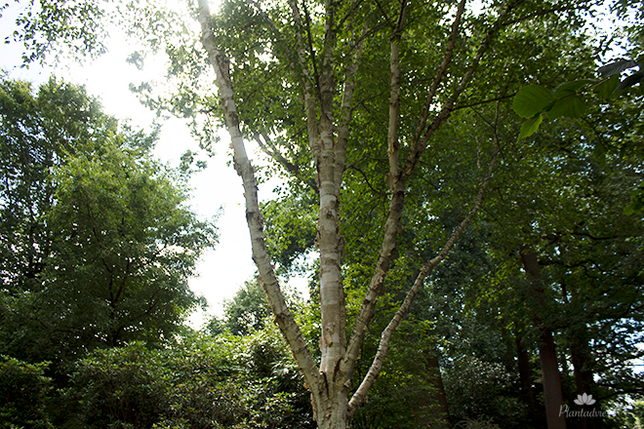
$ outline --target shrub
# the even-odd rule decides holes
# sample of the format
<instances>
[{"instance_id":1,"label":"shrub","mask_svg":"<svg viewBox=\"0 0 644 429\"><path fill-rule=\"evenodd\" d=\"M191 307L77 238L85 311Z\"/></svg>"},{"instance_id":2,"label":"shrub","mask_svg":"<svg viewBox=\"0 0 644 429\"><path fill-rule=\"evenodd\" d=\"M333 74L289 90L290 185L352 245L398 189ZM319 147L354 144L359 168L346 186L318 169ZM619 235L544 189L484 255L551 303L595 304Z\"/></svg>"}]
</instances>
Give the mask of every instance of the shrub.
<instances>
[{"instance_id":1,"label":"shrub","mask_svg":"<svg viewBox=\"0 0 644 429\"><path fill-rule=\"evenodd\" d=\"M49 363L30 364L11 357L0 355L0 428L53 428L45 410L46 403L52 387L52 380L44 375L44 370L48 367Z\"/></svg>"}]
</instances>

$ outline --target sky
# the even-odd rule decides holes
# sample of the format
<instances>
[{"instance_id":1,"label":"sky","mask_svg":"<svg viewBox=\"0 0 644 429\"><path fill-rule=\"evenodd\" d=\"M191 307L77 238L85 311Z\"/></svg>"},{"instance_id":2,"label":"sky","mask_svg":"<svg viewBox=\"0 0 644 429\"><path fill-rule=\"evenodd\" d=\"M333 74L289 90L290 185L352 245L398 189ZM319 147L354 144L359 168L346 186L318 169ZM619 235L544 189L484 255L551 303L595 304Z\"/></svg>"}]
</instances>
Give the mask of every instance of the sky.
<instances>
[{"instance_id":1,"label":"sky","mask_svg":"<svg viewBox=\"0 0 644 429\"><path fill-rule=\"evenodd\" d=\"M189 284L193 292L206 298L209 306L206 312L198 311L190 317L189 323L197 329L213 314L221 316L223 300L232 298L244 281L252 279L255 269L251 256L251 244L248 228L246 224L242 182L232 167L225 164L230 159L227 151L229 140L225 132L220 132L221 140L215 148L216 155L210 158L200 157L207 160L207 168L192 177L190 184L193 189L190 205L201 218L210 218L220 214L216 223L220 240L215 248L205 252L197 266L198 277L190 279ZM93 61L82 64L73 63L52 67L31 66L27 69L21 67L22 44L0 44L0 68L8 72L8 77L32 82L35 88L54 74L59 78L75 84L85 85L87 93L100 99L104 112L121 120L129 120L133 125L150 130L156 115L143 106L129 89L129 84L150 80L163 80L165 70L163 63L155 62L146 65L142 71L126 62L127 55L135 49L117 37L112 37L107 41L108 53ZM154 154L164 162L177 167L181 154L188 150L199 151L198 144L191 135L186 120L174 118L163 122L161 133ZM12 33L16 10L7 11L0 20L0 41ZM260 186L259 191L260 199L269 198L276 183L271 182ZM292 279L291 284L303 292L306 288L306 279ZM246 150L259 161L256 146L250 145Z\"/></svg>"}]
</instances>

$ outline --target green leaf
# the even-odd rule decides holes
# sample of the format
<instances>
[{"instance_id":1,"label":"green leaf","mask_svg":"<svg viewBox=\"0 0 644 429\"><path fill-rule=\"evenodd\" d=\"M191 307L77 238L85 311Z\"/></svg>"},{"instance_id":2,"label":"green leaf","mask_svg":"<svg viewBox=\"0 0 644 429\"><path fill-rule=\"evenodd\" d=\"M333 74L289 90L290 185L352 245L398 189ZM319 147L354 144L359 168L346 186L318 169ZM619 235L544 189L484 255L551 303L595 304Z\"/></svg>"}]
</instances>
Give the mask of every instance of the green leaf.
<instances>
[{"instance_id":1,"label":"green leaf","mask_svg":"<svg viewBox=\"0 0 644 429\"><path fill-rule=\"evenodd\" d=\"M599 96L605 99L610 99L614 94L618 87L620 82L618 75L612 75L609 79L605 80L596 86L595 89Z\"/></svg>"},{"instance_id":2,"label":"green leaf","mask_svg":"<svg viewBox=\"0 0 644 429\"><path fill-rule=\"evenodd\" d=\"M629 204L624 208L624 213L628 215L637 214L642 214L644 211L644 185L633 191L632 190L631 200Z\"/></svg>"},{"instance_id":3,"label":"green leaf","mask_svg":"<svg viewBox=\"0 0 644 429\"><path fill-rule=\"evenodd\" d=\"M551 109L547 113L550 119L561 117L578 118L584 114L586 108L586 104L580 97L575 94L573 94L560 98L556 101Z\"/></svg>"},{"instance_id":4,"label":"green leaf","mask_svg":"<svg viewBox=\"0 0 644 429\"><path fill-rule=\"evenodd\" d=\"M538 129L543 119L543 115L540 114L536 116L527 120L522 124L520 133L518 138L521 139L528 137L535 133Z\"/></svg>"},{"instance_id":5,"label":"green leaf","mask_svg":"<svg viewBox=\"0 0 644 429\"><path fill-rule=\"evenodd\" d=\"M620 83L617 89L620 90L626 89L631 87L635 85L644 79L644 71L638 71L629 76Z\"/></svg>"},{"instance_id":6,"label":"green leaf","mask_svg":"<svg viewBox=\"0 0 644 429\"><path fill-rule=\"evenodd\" d=\"M603 77L618 75L623 71L629 68L633 67L638 64L632 60L620 59L599 68L598 73Z\"/></svg>"},{"instance_id":7,"label":"green leaf","mask_svg":"<svg viewBox=\"0 0 644 429\"><path fill-rule=\"evenodd\" d=\"M590 79L581 79L575 81L567 82L559 86L555 91L555 96L567 95L572 92L573 93L582 88L588 85L596 82L596 80Z\"/></svg>"},{"instance_id":8,"label":"green leaf","mask_svg":"<svg viewBox=\"0 0 644 429\"><path fill-rule=\"evenodd\" d=\"M552 92L542 86L536 85L528 85L528 86L521 88L514 98L512 109L520 116L526 118L530 118L541 112L554 101Z\"/></svg>"}]
</instances>

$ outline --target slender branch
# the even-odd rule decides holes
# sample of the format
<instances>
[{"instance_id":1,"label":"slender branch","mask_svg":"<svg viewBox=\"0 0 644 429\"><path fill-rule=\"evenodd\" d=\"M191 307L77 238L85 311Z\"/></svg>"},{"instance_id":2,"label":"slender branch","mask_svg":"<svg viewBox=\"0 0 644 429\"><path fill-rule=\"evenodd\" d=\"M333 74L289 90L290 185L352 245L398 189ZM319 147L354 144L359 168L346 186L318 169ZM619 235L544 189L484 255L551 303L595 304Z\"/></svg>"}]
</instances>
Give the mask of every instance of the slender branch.
<instances>
[{"instance_id":1,"label":"slender branch","mask_svg":"<svg viewBox=\"0 0 644 429\"><path fill-rule=\"evenodd\" d=\"M353 164L347 166L348 169L352 169L360 173L362 176L366 184L371 190L374 194L375 195L377 195L381 197L386 197L386 193L381 191L376 190L371 184L366 174L359 168Z\"/></svg>"},{"instance_id":2,"label":"slender branch","mask_svg":"<svg viewBox=\"0 0 644 429\"><path fill-rule=\"evenodd\" d=\"M397 234L404 204L405 182L400 178L398 156L398 137L400 102L400 81L399 47L405 23L407 2L403 1L396 26L390 45L390 97L388 141L388 154L390 170L388 177L390 181L391 196L383 240L376 266L358 316L354 325L345 356L342 363L342 369L345 374L351 375L368 326L373 316L377 299L382 293L384 278L394 251Z\"/></svg>"},{"instance_id":3,"label":"slender branch","mask_svg":"<svg viewBox=\"0 0 644 429\"><path fill-rule=\"evenodd\" d=\"M306 60L306 51L304 47L304 39L302 34L303 24L301 15L297 4L297 0L291 0L289 1L295 26L295 34L298 63L302 78L302 83L306 115L307 130L308 134L310 149L316 164L319 162L321 147L319 139L319 126L317 118L316 98L316 89L317 85L314 85Z\"/></svg>"},{"instance_id":4,"label":"slender branch","mask_svg":"<svg viewBox=\"0 0 644 429\"><path fill-rule=\"evenodd\" d=\"M408 155L405 173L406 176L410 176L413 172L419 159L426 147L429 141L440 127L451 115L454 109L455 103L467 87L483 56L486 52L493 39L504 24L504 20L517 5L521 4L525 0L518 0L509 4L500 15L479 46L476 56L461 79L458 86L444 106L424 132L420 142L411 142L415 146ZM415 139L422 130L418 127Z\"/></svg>"},{"instance_id":5,"label":"slender branch","mask_svg":"<svg viewBox=\"0 0 644 429\"><path fill-rule=\"evenodd\" d=\"M276 42L284 43L284 38L279 30L274 24L272 20L268 15L255 0L248 0L250 4L252 4L260 15L264 18L267 24L270 28L276 38Z\"/></svg>"},{"instance_id":6,"label":"slender branch","mask_svg":"<svg viewBox=\"0 0 644 429\"><path fill-rule=\"evenodd\" d=\"M338 20L337 28L342 28L344 22L351 18L352 20L355 11L360 5L364 0L353 0L351 3L349 10L346 15L342 18Z\"/></svg>"},{"instance_id":7,"label":"slender branch","mask_svg":"<svg viewBox=\"0 0 644 429\"><path fill-rule=\"evenodd\" d=\"M382 16L385 20L387 22L387 26L393 29L395 28L395 25L394 24L389 18L386 11L385 10L378 0L374 0L378 8L382 14Z\"/></svg>"},{"instance_id":8,"label":"slender branch","mask_svg":"<svg viewBox=\"0 0 644 429\"><path fill-rule=\"evenodd\" d=\"M262 151L284 167L287 171L297 177L300 175L300 171L299 167L295 165L286 159L272 141L270 137L262 132L262 134L255 132L253 136L256 142Z\"/></svg>"},{"instance_id":9,"label":"slender branch","mask_svg":"<svg viewBox=\"0 0 644 429\"><path fill-rule=\"evenodd\" d=\"M321 100L321 95L319 92L320 88L319 77L319 73L317 63L316 54L315 50L313 46L311 24L311 20L309 12L305 0L302 2L306 23L307 46L311 60L313 68L313 73L315 85L316 93L319 100Z\"/></svg>"},{"instance_id":10,"label":"slender branch","mask_svg":"<svg viewBox=\"0 0 644 429\"><path fill-rule=\"evenodd\" d=\"M407 182L424 148L418 142L429 113L429 109L434 96L451 60L465 6L466 0L461 0L454 20L446 54L430 89L426 105L426 112L421 119L421 124L412 143L408 157L409 162L405 171L401 173L398 155L398 139L400 91L399 52L398 46L405 20L407 4L403 2L392 40L390 57L391 77L391 88L389 118L388 151L390 170L388 178L391 191L391 196L382 245L374 272L353 329L343 364L351 373L361 345L368 326L373 318L378 297L383 293L384 281L395 247L403 209Z\"/></svg>"},{"instance_id":11,"label":"slender branch","mask_svg":"<svg viewBox=\"0 0 644 429\"><path fill-rule=\"evenodd\" d=\"M261 150L281 165L290 173L301 180L317 192L318 190L317 185L314 179L305 177L305 176L300 168L285 158L269 136L263 133L254 133L254 138Z\"/></svg>"},{"instance_id":12,"label":"slender branch","mask_svg":"<svg viewBox=\"0 0 644 429\"><path fill-rule=\"evenodd\" d=\"M398 134L400 123L400 107L401 85L400 54L400 43L407 13L406 10L406 0L403 0L401 7L394 34L391 41L390 54L390 95L389 106L388 143L389 171L390 187L393 195L395 191L395 186L399 179L399 139Z\"/></svg>"},{"instance_id":13,"label":"slender branch","mask_svg":"<svg viewBox=\"0 0 644 429\"><path fill-rule=\"evenodd\" d=\"M599 401L613 397L621 395L632 394L640 394L644 393L644 388L635 387L631 389L625 389L617 390L605 395L598 397ZM600 382L596 383L600 386L605 387L616 389L619 387L617 384L611 383L605 383Z\"/></svg>"},{"instance_id":14,"label":"slender branch","mask_svg":"<svg viewBox=\"0 0 644 429\"><path fill-rule=\"evenodd\" d=\"M373 99L379 98L387 93L385 92L387 91L382 91L361 99L359 101L354 104L353 110L357 109L360 105L366 112L371 113L371 111L366 107L365 103Z\"/></svg>"},{"instance_id":15,"label":"slender branch","mask_svg":"<svg viewBox=\"0 0 644 429\"><path fill-rule=\"evenodd\" d=\"M412 141L411 149L411 153L419 151L418 146L422 134L425 129L429 116L431 106L438 90L439 85L446 76L447 70L453 58L453 55L460 28L461 20L465 10L466 0L460 0L454 20L452 23L449 41L441 64L436 72L434 79L428 91L419 123Z\"/></svg>"},{"instance_id":16,"label":"slender branch","mask_svg":"<svg viewBox=\"0 0 644 429\"><path fill-rule=\"evenodd\" d=\"M333 66L335 62L334 58L337 41L337 30L335 24L336 9L339 4L332 0L328 0L326 10L325 29L321 65L319 72L319 82L318 86L320 101L320 127L332 131L334 124L334 116L333 111L334 105L333 101L336 93L336 86L335 75ZM321 136L322 140L326 140L324 136ZM328 143L333 144L329 139Z\"/></svg>"},{"instance_id":17,"label":"slender branch","mask_svg":"<svg viewBox=\"0 0 644 429\"><path fill-rule=\"evenodd\" d=\"M342 177L345 170L347 140L348 142L349 126L353 111L353 97L355 89L355 77L357 73L364 48L365 39L364 34L368 32L368 28L364 25L356 46L351 46L351 48L355 48L353 57L350 65L348 66L344 81L340 115L341 119L338 127L335 151L334 179L336 188L336 194L340 195L340 188L342 181Z\"/></svg>"},{"instance_id":18,"label":"slender branch","mask_svg":"<svg viewBox=\"0 0 644 429\"><path fill-rule=\"evenodd\" d=\"M456 106L451 110L454 111L469 108L500 101L512 98L516 95L517 92L514 93L493 98L461 105Z\"/></svg>"},{"instance_id":19,"label":"slender branch","mask_svg":"<svg viewBox=\"0 0 644 429\"><path fill-rule=\"evenodd\" d=\"M474 206L452 234L451 235L437 256L427 261L420 271L412 287L407 294L403 302L388 325L382 333L378 349L371 366L361 384L356 391L349 402L348 411L350 417L359 407L364 402L367 393L375 381L380 372L389 349L391 337L409 310L414 301L417 294L423 284L425 279L440 263L447 255L452 248L459 237L471 222L473 218L481 207L484 194L492 174L498 153L495 144L495 152L489 166L487 175L480 187Z\"/></svg>"}]
</instances>

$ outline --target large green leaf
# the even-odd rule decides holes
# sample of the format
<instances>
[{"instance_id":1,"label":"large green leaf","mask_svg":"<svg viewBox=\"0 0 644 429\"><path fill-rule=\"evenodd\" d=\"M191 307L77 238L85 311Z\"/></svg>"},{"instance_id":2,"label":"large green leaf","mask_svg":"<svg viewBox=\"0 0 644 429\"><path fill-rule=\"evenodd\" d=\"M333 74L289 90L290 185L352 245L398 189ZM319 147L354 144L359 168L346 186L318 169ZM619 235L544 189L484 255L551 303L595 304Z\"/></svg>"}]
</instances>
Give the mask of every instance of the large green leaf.
<instances>
[{"instance_id":1,"label":"large green leaf","mask_svg":"<svg viewBox=\"0 0 644 429\"><path fill-rule=\"evenodd\" d=\"M527 118L532 117L546 109L554 100L554 98L551 91L539 85L528 85L528 86L521 88L514 98L512 109L520 116Z\"/></svg>"},{"instance_id":2,"label":"large green leaf","mask_svg":"<svg viewBox=\"0 0 644 429\"><path fill-rule=\"evenodd\" d=\"M533 134L537 131L543 119L543 115L540 114L527 120L522 124L519 136L518 138L521 139L528 137Z\"/></svg>"},{"instance_id":3,"label":"large green leaf","mask_svg":"<svg viewBox=\"0 0 644 429\"><path fill-rule=\"evenodd\" d=\"M612 75L609 79L605 80L596 86L595 90L599 96L605 99L608 99L612 97L617 89L620 83L618 75Z\"/></svg>"},{"instance_id":4,"label":"large green leaf","mask_svg":"<svg viewBox=\"0 0 644 429\"><path fill-rule=\"evenodd\" d=\"M637 64L634 60L621 59L601 67L597 70L599 74L603 77L618 75L623 71L629 68L636 66Z\"/></svg>"},{"instance_id":5,"label":"large green leaf","mask_svg":"<svg viewBox=\"0 0 644 429\"><path fill-rule=\"evenodd\" d=\"M621 82L617 89L620 90L626 89L631 87L635 85L644 79L644 71L638 71L629 76Z\"/></svg>"},{"instance_id":6,"label":"large green leaf","mask_svg":"<svg viewBox=\"0 0 644 429\"><path fill-rule=\"evenodd\" d=\"M559 86L555 91L555 96L567 95L575 92L591 83L595 83L597 80L589 79L574 80L576 81L567 82Z\"/></svg>"},{"instance_id":7,"label":"large green leaf","mask_svg":"<svg viewBox=\"0 0 644 429\"><path fill-rule=\"evenodd\" d=\"M550 119L561 117L578 118L582 116L586 108L586 104L580 97L575 94L572 94L567 96L557 99L552 108L547 113Z\"/></svg>"}]
</instances>

